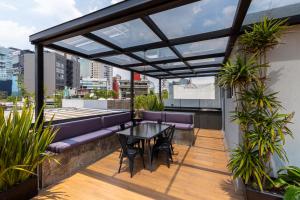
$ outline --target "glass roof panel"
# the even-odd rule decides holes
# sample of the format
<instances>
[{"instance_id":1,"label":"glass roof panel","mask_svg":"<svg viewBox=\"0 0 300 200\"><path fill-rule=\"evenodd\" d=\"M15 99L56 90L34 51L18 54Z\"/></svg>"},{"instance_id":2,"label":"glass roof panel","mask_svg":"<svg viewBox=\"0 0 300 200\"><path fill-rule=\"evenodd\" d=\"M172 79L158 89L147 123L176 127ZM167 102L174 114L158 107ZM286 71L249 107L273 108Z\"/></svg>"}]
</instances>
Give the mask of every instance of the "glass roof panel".
<instances>
[{"instance_id":1,"label":"glass roof panel","mask_svg":"<svg viewBox=\"0 0 300 200\"><path fill-rule=\"evenodd\" d=\"M180 52L183 57L189 57L194 56L205 55L215 53L220 53L225 52L228 41L228 37L223 37L225 38L221 38L215 39L202 41L191 43L184 44L175 46L178 51Z\"/></svg>"},{"instance_id":2,"label":"glass roof panel","mask_svg":"<svg viewBox=\"0 0 300 200\"><path fill-rule=\"evenodd\" d=\"M133 69L141 72L151 70L157 70L157 69L149 65L145 65L147 66L132 67L131 69Z\"/></svg>"},{"instance_id":3,"label":"glass roof panel","mask_svg":"<svg viewBox=\"0 0 300 200\"><path fill-rule=\"evenodd\" d=\"M148 50L144 52L144 51L135 52L134 54L144 59L145 59L150 62L155 61L171 59L176 58L178 57L167 47L163 47L165 48L152 49Z\"/></svg>"},{"instance_id":4,"label":"glass roof panel","mask_svg":"<svg viewBox=\"0 0 300 200\"><path fill-rule=\"evenodd\" d=\"M93 32L93 33L102 38L120 47L125 48L139 45L151 43L160 41L160 40L156 34L152 32L150 28L140 19L136 19L130 21L112 26L102 29Z\"/></svg>"},{"instance_id":5,"label":"glass roof panel","mask_svg":"<svg viewBox=\"0 0 300 200\"><path fill-rule=\"evenodd\" d=\"M112 50L110 48L98 43L86 38L82 36L78 36L70 38L57 42L53 43L59 46L67 48L73 50L90 55L90 54L99 53L100 53Z\"/></svg>"},{"instance_id":6,"label":"glass roof panel","mask_svg":"<svg viewBox=\"0 0 300 200\"><path fill-rule=\"evenodd\" d=\"M195 72L202 72L214 70L218 70L222 68L220 67L210 67L208 68L202 68L194 69Z\"/></svg>"},{"instance_id":7,"label":"glass roof panel","mask_svg":"<svg viewBox=\"0 0 300 200\"><path fill-rule=\"evenodd\" d=\"M243 24L249 24L257 22L262 20L264 16L268 16L270 18L281 18L288 17L300 14L300 0L262 0L264 1L258 0L252 0L251 4L249 8Z\"/></svg>"},{"instance_id":8,"label":"glass roof panel","mask_svg":"<svg viewBox=\"0 0 300 200\"><path fill-rule=\"evenodd\" d=\"M158 64L156 65L162 68L165 69L175 68L186 67L186 65L182 62L173 62L171 63L162 64Z\"/></svg>"},{"instance_id":9,"label":"glass roof panel","mask_svg":"<svg viewBox=\"0 0 300 200\"><path fill-rule=\"evenodd\" d=\"M122 54L118 55L112 56L102 57L100 58L102 59L119 65L124 65L133 64L140 63L140 62L126 55Z\"/></svg>"},{"instance_id":10,"label":"glass roof panel","mask_svg":"<svg viewBox=\"0 0 300 200\"><path fill-rule=\"evenodd\" d=\"M147 73L150 75L155 75L153 76L158 75L164 75L168 74L168 73L161 71L157 72Z\"/></svg>"},{"instance_id":11,"label":"glass roof panel","mask_svg":"<svg viewBox=\"0 0 300 200\"><path fill-rule=\"evenodd\" d=\"M203 65L212 64L222 63L224 58L225 57L218 57L214 58L209 58L205 59L191 60L187 62L192 66L199 66Z\"/></svg>"},{"instance_id":12,"label":"glass roof panel","mask_svg":"<svg viewBox=\"0 0 300 200\"><path fill-rule=\"evenodd\" d=\"M191 70L187 69L185 70L178 70L170 71L175 74L180 73L189 73L193 74L193 72Z\"/></svg>"},{"instance_id":13,"label":"glass roof panel","mask_svg":"<svg viewBox=\"0 0 300 200\"><path fill-rule=\"evenodd\" d=\"M202 0L179 7L175 8L151 15L152 19L164 33L170 39L203 33L228 28L232 26L233 20L237 6L239 0Z\"/></svg>"}]
</instances>

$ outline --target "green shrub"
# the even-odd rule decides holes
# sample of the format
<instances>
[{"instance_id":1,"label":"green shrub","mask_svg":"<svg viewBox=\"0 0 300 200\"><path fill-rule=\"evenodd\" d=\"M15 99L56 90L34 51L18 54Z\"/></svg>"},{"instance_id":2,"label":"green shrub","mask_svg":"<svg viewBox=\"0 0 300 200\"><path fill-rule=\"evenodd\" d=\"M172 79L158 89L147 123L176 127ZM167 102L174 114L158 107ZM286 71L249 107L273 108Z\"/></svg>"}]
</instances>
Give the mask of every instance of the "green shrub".
<instances>
[{"instance_id":1,"label":"green shrub","mask_svg":"<svg viewBox=\"0 0 300 200\"><path fill-rule=\"evenodd\" d=\"M49 158L49 155L45 154L47 148L54 138L56 133L51 126L52 119L48 125L46 125L43 119L41 124L33 123L34 108L31 104L29 107L24 106L20 113L15 106L6 119L4 114L4 110L0 108L0 192L8 189L15 185L24 181L34 174L36 173L37 166L47 158Z\"/></svg>"}]
</instances>

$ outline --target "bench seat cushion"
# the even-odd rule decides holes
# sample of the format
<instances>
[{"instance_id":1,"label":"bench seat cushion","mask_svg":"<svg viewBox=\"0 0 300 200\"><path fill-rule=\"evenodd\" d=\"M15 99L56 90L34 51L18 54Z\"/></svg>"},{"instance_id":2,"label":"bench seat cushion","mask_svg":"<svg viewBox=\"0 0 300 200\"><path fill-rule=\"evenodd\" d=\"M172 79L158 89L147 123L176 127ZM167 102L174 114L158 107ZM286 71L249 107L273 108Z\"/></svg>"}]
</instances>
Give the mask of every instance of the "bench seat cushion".
<instances>
[{"instance_id":1,"label":"bench seat cushion","mask_svg":"<svg viewBox=\"0 0 300 200\"><path fill-rule=\"evenodd\" d=\"M175 125L175 129L184 130L192 130L194 127L194 125L192 124L179 123L165 122L165 124L171 125Z\"/></svg>"},{"instance_id":2,"label":"bench seat cushion","mask_svg":"<svg viewBox=\"0 0 300 200\"><path fill-rule=\"evenodd\" d=\"M125 112L127 113L122 113L110 115L104 116L102 118L102 124L104 128L116 126L121 126L119 125L124 124L130 121L131 120L131 116L130 112Z\"/></svg>"},{"instance_id":3,"label":"bench seat cushion","mask_svg":"<svg viewBox=\"0 0 300 200\"><path fill-rule=\"evenodd\" d=\"M113 126L105 128L105 130L108 130L115 133L116 132L121 130L121 129L120 125L115 125L117 126Z\"/></svg>"},{"instance_id":4,"label":"bench seat cushion","mask_svg":"<svg viewBox=\"0 0 300 200\"><path fill-rule=\"evenodd\" d=\"M57 153L60 153L66 150L77 146L82 144L87 143L99 138L105 137L109 135L113 134L113 132L109 130L102 129L102 130L95 131L90 133L86 134L71 138L66 139L61 141L55 142L49 145L48 148L49 151Z\"/></svg>"},{"instance_id":5,"label":"bench seat cushion","mask_svg":"<svg viewBox=\"0 0 300 200\"><path fill-rule=\"evenodd\" d=\"M97 117L95 118L88 119L73 121L64 123L53 125L54 129L58 129L58 131L53 141L54 142L56 142L61 141L66 139L71 138L95 131L100 130L101 128L101 118Z\"/></svg>"}]
</instances>

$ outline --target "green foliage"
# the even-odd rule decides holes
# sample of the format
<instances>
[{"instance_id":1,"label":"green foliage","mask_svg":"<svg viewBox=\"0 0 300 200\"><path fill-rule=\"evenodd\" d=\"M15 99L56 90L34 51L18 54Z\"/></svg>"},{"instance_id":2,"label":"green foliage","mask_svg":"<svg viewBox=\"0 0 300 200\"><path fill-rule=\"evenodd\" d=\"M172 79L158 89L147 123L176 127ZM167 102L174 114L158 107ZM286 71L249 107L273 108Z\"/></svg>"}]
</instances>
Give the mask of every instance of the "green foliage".
<instances>
[{"instance_id":1,"label":"green foliage","mask_svg":"<svg viewBox=\"0 0 300 200\"><path fill-rule=\"evenodd\" d=\"M138 110L142 110L140 109L147 110L156 111L160 111L164 110L164 104L159 99L156 95L151 95L151 94L149 95L140 95L135 97L135 108Z\"/></svg>"},{"instance_id":2,"label":"green foliage","mask_svg":"<svg viewBox=\"0 0 300 200\"><path fill-rule=\"evenodd\" d=\"M268 66L266 55L268 50L272 48L279 43L279 40L285 27L286 20L271 20L264 18L263 22L255 24L241 37L239 43L244 51L242 55L237 55L235 63L228 61L220 72L218 78L218 84L225 88L229 86L234 88L237 106L233 114L232 119L240 125L240 129L243 135L243 140L239 147L234 149L228 166L233 173L234 178L240 177L245 183L259 188L261 190L265 189L268 183L274 184L269 175L272 170L270 166L270 160L272 155L277 154L281 160L286 161L287 157L283 147L287 135L292 137L292 132L287 126L291 121L294 114L283 114L279 111L282 107L276 96L278 92L270 92L266 86L268 80L266 71Z\"/></svg>"},{"instance_id":3,"label":"green foliage","mask_svg":"<svg viewBox=\"0 0 300 200\"><path fill-rule=\"evenodd\" d=\"M236 178L241 177L245 184L247 184L255 182L259 185L260 189L262 186L262 178L266 175L264 169L264 165L260 159L259 160L259 155L258 151L244 145L240 145L240 146L233 150L228 166L229 168L233 173L233 177Z\"/></svg>"},{"instance_id":4,"label":"green foliage","mask_svg":"<svg viewBox=\"0 0 300 200\"><path fill-rule=\"evenodd\" d=\"M280 37L282 36L283 32L286 28L285 23L286 25L287 19L283 20L279 19L270 19L266 17L265 16L263 20L261 23L257 23L252 26L250 26L248 32L246 29L245 33L240 38L239 42L243 50L247 52L248 53L256 54L260 54L264 53L268 50L274 48L280 41Z\"/></svg>"},{"instance_id":5,"label":"green foliage","mask_svg":"<svg viewBox=\"0 0 300 200\"><path fill-rule=\"evenodd\" d=\"M117 95L116 94L113 90L106 90L102 89L100 90L96 90L94 91L95 97L96 98L105 98L103 99L113 98Z\"/></svg>"},{"instance_id":6,"label":"green foliage","mask_svg":"<svg viewBox=\"0 0 300 200\"><path fill-rule=\"evenodd\" d=\"M217 82L220 87L227 88L228 86L234 88L240 88L245 86L250 83L257 81L257 79L258 67L254 58L250 58L249 60L244 60L242 57L238 56L234 64L230 61L227 62L221 69L218 75L218 77Z\"/></svg>"},{"instance_id":7,"label":"green foliage","mask_svg":"<svg viewBox=\"0 0 300 200\"><path fill-rule=\"evenodd\" d=\"M288 186L286 189L286 191L284 195L284 200L300 200L300 187L295 186L291 185L292 186Z\"/></svg>"},{"instance_id":8,"label":"green foliage","mask_svg":"<svg viewBox=\"0 0 300 200\"><path fill-rule=\"evenodd\" d=\"M169 95L168 90L164 89L163 91L162 89L162 99L168 99L169 97Z\"/></svg>"},{"instance_id":9,"label":"green foliage","mask_svg":"<svg viewBox=\"0 0 300 200\"><path fill-rule=\"evenodd\" d=\"M61 90L57 91L54 95L54 104L55 108L61 108L62 106L63 92L63 90Z\"/></svg>"},{"instance_id":10,"label":"green foliage","mask_svg":"<svg viewBox=\"0 0 300 200\"><path fill-rule=\"evenodd\" d=\"M7 118L5 118L3 109L0 110L0 192L6 190L15 185L24 181L36 172L37 166L47 158L49 158L49 155L45 154L46 149L54 138L56 133L51 126L51 121L47 126L43 120L40 125L36 123L32 124L34 113L34 108L31 104L28 108L24 106L20 113L15 106Z\"/></svg>"}]
</instances>

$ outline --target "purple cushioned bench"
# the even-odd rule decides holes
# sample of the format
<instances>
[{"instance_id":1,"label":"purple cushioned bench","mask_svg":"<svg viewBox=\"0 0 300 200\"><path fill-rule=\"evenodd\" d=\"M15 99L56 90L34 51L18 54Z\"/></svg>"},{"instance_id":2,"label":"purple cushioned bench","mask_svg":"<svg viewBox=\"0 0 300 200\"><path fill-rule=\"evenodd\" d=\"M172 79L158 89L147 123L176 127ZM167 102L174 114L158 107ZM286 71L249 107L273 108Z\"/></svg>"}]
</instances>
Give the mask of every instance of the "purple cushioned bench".
<instances>
[{"instance_id":1,"label":"purple cushioned bench","mask_svg":"<svg viewBox=\"0 0 300 200\"><path fill-rule=\"evenodd\" d=\"M181 144L189 145L193 145L195 139L194 132L194 114L190 113L175 112L153 111L145 111L141 114L143 114L143 121L139 123L156 123L159 121L166 124L175 125L174 143Z\"/></svg>"},{"instance_id":2,"label":"purple cushioned bench","mask_svg":"<svg viewBox=\"0 0 300 200\"><path fill-rule=\"evenodd\" d=\"M86 137L81 137L83 136L90 133L100 130L102 127L101 120L100 116L95 118L75 121L63 123L55 125L53 125L54 129L59 129L54 139L52 144L49 145L48 150L56 153L60 153L70 148L89 141L91 140L88 136ZM106 131L100 134L98 132L98 137L102 136L100 135L106 136L104 135L110 134Z\"/></svg>"},{"instance_id":3,"label":"purple cushioned bench","mask_svg":"<svg viewBox=\"0 0 300 200\"><path fill-rule=\"evenodd\" d=\"M121 130L123 125L123 128L128 128L132 126L131 117L131 113L127 112L125 113L116 114L112 115L104 116L102 118L102 125L104 129L114 132L114 133Z\"/></svg>"},{"instance_id":4,"label":"purple cushioned bench","mask_svg":"<svg viewBox=\"0 0 300 200\"><path fill-rule=\"evenodd\" d=\"M143 119L144 120L140 122L143 123L157 123L158 121L162 122L165 121L165 116L164 112L148 111L143 111L142 113Z\"/></svg>"},{"instance_id":5,"label":"purple cushioned bench","mask_svg":"<svg viewBox=\"0 0 300 200\"><path fill-rule=\"evenodd\" d=\"M53 160L46 161L42 163L41 187L43 188L56 183L61 180L66 178L81 169L113 152L119 148L119 142L115 132L121 129L121 123L123 128L127 128L131 126L131 114L128 112L124 113L121 113L88 119L69 122L53 125L53 127L59 129L54 139L52 144L49 145L48 149L50 154L54 154L52 157L60 163Z\"/></svg>"}]
</instances>

